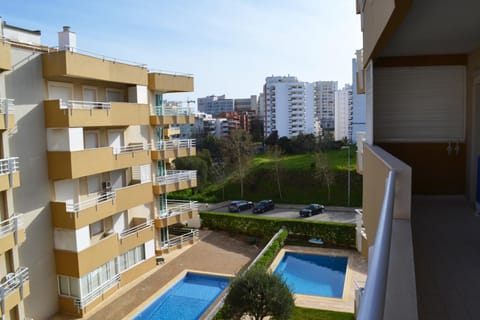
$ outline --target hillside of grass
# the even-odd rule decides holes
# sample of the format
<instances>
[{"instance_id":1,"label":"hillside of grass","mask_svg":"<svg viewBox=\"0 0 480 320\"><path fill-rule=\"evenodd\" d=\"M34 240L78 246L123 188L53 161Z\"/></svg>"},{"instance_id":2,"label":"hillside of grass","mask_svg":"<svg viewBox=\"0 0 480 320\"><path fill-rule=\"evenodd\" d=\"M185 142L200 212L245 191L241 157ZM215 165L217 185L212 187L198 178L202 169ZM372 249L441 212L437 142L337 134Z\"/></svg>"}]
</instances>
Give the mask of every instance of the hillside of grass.
<instances>
[{"instance_id":1,"label":"hillside of grass","mask_svg":"<svg viewBox=\"0 0 480 320\"><path fill-rule=\"evenodd\" d=\"M257 155L252 161L251 170L244 182L244 199L255 201L267 198L272 199L278 203L290 203L294 204L317 203L328 205L347 206L347 186L348 176L347 165L348 159L346 150L327 151L329 167L334 175L334 181L331 186L330 199L328 199L327 185L314 178L314 154L289 155L282 157L279 163L280 181L282 193L282 198L278 191L274 167L274 161L263 155ZM182 191L169 195L173 198L181 198L209 202L218 202L226 200L240 199L240 182L232 175L221 184L213 184L200 193L190 190ZM351 182L351 206L357 207L361 206L362 196L362 177L356 173L355 152L351 152L350 166Z\"/></svg>"}]
</instances>

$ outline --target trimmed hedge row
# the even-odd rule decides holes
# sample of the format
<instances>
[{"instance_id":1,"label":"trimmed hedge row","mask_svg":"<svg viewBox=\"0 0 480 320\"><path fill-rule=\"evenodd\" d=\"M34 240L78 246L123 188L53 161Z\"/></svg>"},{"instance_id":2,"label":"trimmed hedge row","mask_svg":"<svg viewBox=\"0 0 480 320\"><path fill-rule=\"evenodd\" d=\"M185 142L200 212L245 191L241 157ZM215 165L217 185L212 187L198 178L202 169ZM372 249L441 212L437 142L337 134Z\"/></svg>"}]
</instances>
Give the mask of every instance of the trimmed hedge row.
<instances>
[{"instance_id":1,"label":"trimmed hedge row","mask_svg":"<svg viewBox=\"0 0 480 320\"><path fill-rule=\"evenodd\" d=\"M239 233L264 238L271 238L283 225L291 234L298 234L322 239L325 244L353 248L355 248L355 225L331 222L294 219L271 218L248 215L235 214L211 212L200 212L201 223L203 227L214 229L222 230L233 233Z\"/></svg>"},{"instance_id":2,"label":"trimmed hedge row","mask_svg":"<svg viewBox=\"0 0 480 320\"><path fill-rule=\"evenodd\" d=\"M283 247L284 246L284 242L288 235L288 230L284 229L279 235L272 243L270 247L265 251L261 258L258 259L253 266L255 268L260 268L267 269L270 265L278 253Z\"/></svg>"}]
</instances>

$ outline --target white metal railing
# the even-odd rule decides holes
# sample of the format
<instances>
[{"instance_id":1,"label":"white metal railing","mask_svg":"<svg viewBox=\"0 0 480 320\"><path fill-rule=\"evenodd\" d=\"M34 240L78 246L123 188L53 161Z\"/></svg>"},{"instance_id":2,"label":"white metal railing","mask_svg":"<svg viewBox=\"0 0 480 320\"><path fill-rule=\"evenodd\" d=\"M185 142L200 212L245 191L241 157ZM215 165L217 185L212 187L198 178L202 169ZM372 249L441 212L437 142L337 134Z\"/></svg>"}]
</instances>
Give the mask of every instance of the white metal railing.
<instances>
[{"instance_id":1,"label":"white metal railing","mask_svg":"<svg viewBox=\"0 0 480 320\"><path fill-rule=\"evenodd\" d=\"M191 241L199 238L199 230L197 229L191 229L191 231L187 233L177 236L171 238L170 237L168 241L163 242L162 248L169 248L177 246L182 244L183 243Z\"/></svg>"},{"instance_id":2,"label":"white metal railing","mask_svg":"<svg viewBox=\"0 0 480 320\"><path fill-rule=\"evenodd\" d=\"M166 70L152 69L154 70L149 70L149 73L158 73L171 75L178 76L193 77L193 74L180 72Z\"/></svg>"},{"instance_id":3,"label":"white metal railing","mask_svg":"<svg viewBox=\"0 0 480 320\"><path fill-rule=\"evenodd\" d=\"M7 114L11 111L13 111L14 103L14 99L2 98L0 98L0 113L4 114L3 113Z\"/></svg>"},{"instance_id":4,"label":"white metal railing","mask_svg":"<svg viewBox=\"0 0 480 320\"><path fill-rule=\"evenodd\" d=\"M185 148L194 148L196 145L196 140L194 139L170 139L172 140L167 140L157 141L155 144L156 150L160 151L176 149Z\"/></svg>"},{"instance_id":5,"label":"white metal railing","mask_svg":"<svg viewBox=\"0 0 480 320\"><path fill-rule=\"evenodd\" d=\"M0 222L0 237L4 235L9 234L13 232L16 232L22 224L18 215L15 215L8 219Z\"/></svg>"},{"instance_id":6,"label":"white metal railing","mask_svg":"<svg viewBox=\"0 0 480 320\"><path fill-rule=\"evenodd\" d=\"M115 285L120 282L120 274L116 274L113 278L107 281L93 291L83 297L74 299L74 303L75 307L82 309L83 308L95 299L102 295L103 293Z\"/></svg>"},{"instance_id":7,"label":"white metal railing","mask_svg":"<svg viewBox=\"0 0 480 320\"><path fill-rule=\"evenodd\" d=\"M110 191L102 194L96 197L94 197L87 199L86 200L74 203L67 201L66 204L66 211L72 213L78 212L85 209L96 206L97 205L104 202L111 200L115 200L115 195L116 197L115 191Z\"/></svg>"},{"instance_id":8,"label":"white metal railing","mask_svg":"<svg viewBox=\"0 0 480 320\"><path fill-rule=\"evenodd\" d=\"M152 226L153 220L147 220L147 221L143 223L132 227L128 229L124 230L119 234L119 238L121 239L129 236L143 230L148 228Z\"/></svg>"},{"instance_id":9,"label":"white metal railing","mask_svg":"<svg viewBox=\"0 0 480 320\"><path fill-rule=\"evenodd\" d=\"M15 172L19 170L19 157L10 157L12 158L0 159L0 175L5 174L9 174Z\"/></svg>"},{"instance_id":10,"label":"white metal railing","mask_svg":"<svg viewBox=\"0 0 480 320\"><path fill-rule=\"evenodd\" d=\"M167 170L165 176L157 176L156 179L156 184L161 185L165 185L182 182L183 181L187 181L196 180L197 178L197 171L195 170Z\"/></svg>"},{"instance_id":11,"label":"white metal railing","mask_svg":"<svg viewBox=\"0 0 480 320\"><path fill-rule=\"evenodd\" d=\"M19 267L16 271L6 274L5 278L0 284L0 301L3 303L6 296L12 293L15 289L23 287L23 283L29 279L29 271L27 267Z\"/></svg>"},{"instance_id":12,"label":"white metal railing","mask_svg":"<svg viewBox=\"0 0 480 320\"><path fill-rule=\"evenodd\" d=\"M198 202L196 201L192 201L172 200L168 200L167 203L167 209L160 210L159 215L160 218L164 218L172 216L175 216L184 213L193 211L198 209Z\"/></svg>"},{"instance_id":13,"label":"white metal railing","mask_svg":"<svg viewBox=\"0 0 480 320\"><path fill-rule=\"evenodd\" d=\"M127 146L113 147L113 154L117 154L129 152L140 151L144 151L149 150L151 149L150 144L140 143L131 143Z\"/></svg>"},{"instance_id":14,"label":"white metal railing","mask_svg":"<svg viewBox=\"0 0 480 320\"><path fill-rule=\"evenodd\" d=\"M395 173L391 170L388 174L383 202L380 215L372 253L370 258L368 274L365 287L357 290L357 295L360 299L359 307L358 320L383 320L388 273L392 228L394 200L395 186Z\"/></svg>"},{"instance_id":15,"label":"white metal railing","mask_svg":"<svg viewBox=\"0 0 480 320\"><path fill-rule=\"evenodd\" d=\"M111 103L109 102L86 101L75 100L71 100L65 101L60 99L60 108L63 109L107 109L107 110L111 109Z\"/></svg>"},{"instance_id":16,"label":"white metal railing","mask_svg":"<svg viewBox=\"0 0 480 320\"><path fill-rule=\"evenodd\" d=\"M154 107L155 113L155 115L160 116L179 116L183 115L186 116L193 115L195 111L191 108L187 106L156 106Z\"/></svg>"}]
</instances>

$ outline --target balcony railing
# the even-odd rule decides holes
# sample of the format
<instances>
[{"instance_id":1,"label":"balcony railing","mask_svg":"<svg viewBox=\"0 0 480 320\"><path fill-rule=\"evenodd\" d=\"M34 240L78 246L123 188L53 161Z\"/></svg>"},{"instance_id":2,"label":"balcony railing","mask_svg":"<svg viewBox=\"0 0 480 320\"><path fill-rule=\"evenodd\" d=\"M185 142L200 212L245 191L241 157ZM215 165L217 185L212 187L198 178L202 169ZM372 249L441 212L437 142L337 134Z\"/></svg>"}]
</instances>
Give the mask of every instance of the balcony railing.
<instances>
[{"instance_id":1,"label":"balcony railing","mask_svg":"<svg viewBox=\"0 0 480 320\"><path fill-rule=\"evenodd\" d=\"M102 295L103 293L114 286L118 283L120 282L120 274L116 274L113 278L107 281L93 291L83 297L74 299L74 304L76 308L82 309L86 306L91 302Z\"/></svg>"},{"instance_id":2,"label":"balcony railing","mask_svg":"<svg viewBox=\"0 0 480 320\"><path fill-rule=\"evenodd\" d=\"M151 150L151 148L150 144L140 143L132 143L126 146L114 147L113 150L113 154L119 154L128 152L143 151Z\"/></svg>"},{"instance_id":3,"label":"balcony railing","mask_svg":"<svg viewBox=\"0 0 480 320\"><path fill-rule=\"evenodd\" d=\"M138 225L132 227L128 229L123 230L119 235L119 239L122 239L138 232L150 227L153 223L153 220L147 220L147 221Z\"/></svg>"},{"instance_id":4,"label":"balcony railing","mask_svg":"<svg viewBox=\"0 0 480 320\"><path fill-rule=\"evenodd\" d=\"M93 207L99 204L108 201L112 200L111 201L115 200L115 195L116 197L115 191L109 191L111 192L106 192L96 197L94 197L87 199L86 200L74 203L67 201L66 206L66 211L70 213L75 213L88 208Z\"/></svg>"},{"instance_id":5,"label":"balcony railing","mask_svg":"<svg viewBox=\"0 0 480 320\"><path fill-rule=\"evenodd\" d=\"M0 113L5 114L7 114L11 112L9 111L13 111L14 103L14 99L0 98Z\"/></svg>"},{"instance_id":6,"label":"balcony railing","mask_svg":"<svg viewBox=\"0 0 480 320\"><path fill-rule=\"evenodd\" d=\"M157 151L161 151L178 149L183 148L193 148L197 145L195 139L170 139L172 140L167 140L157 141L155 145Z\"/></svg>"},{"instance_id":7,"label":"balcony railing","mask_svg":"<svg viewBox=\"0 0 480 320\"><path fill-rule=\"evenodd\" d=\"M154 107L155 113L155 115L160 116L189 116L194 114L194 112L192 108L183 106L178 107L172 106L156 106Z\"/></svg>"},{"instance_id":8,"label":"balcony railing","mask_svg":"<svg viewBox=\"0 0 480 320\"><path fill-rule=\"evenodd\" d=\"M177 236L170 238L169 239L169 240L162 243L162 248L169 248L178 246L182 244L183 243L192 241L199 238L199 230L197 229L192 229L190 232Z\"/></svg>"},{"instance_id":9,"label":"balcony railing","mask_svg":"<svg viewBox=\"0 0 480 320\"><path fill-rule=\"evenodd\" d=\"M196 180L197 178L197 171L195 170L167 170L166 175L164 176L158 176L156 179L156 183L159 185L164 185L182 182L183 181L187 181Z\"/></svg>"},{"instance_id":10,"label":"balcony railing","mask_svg":"<svg viewBox=\"0 0 480 320\"><path fill-rule=\"evenodd\" d=\"M0 224L0 237L1 237L8 234L13 233L15 234L18 230L19 228L22 224L19 216L14 216L6 220L1 221ZM18 239L15 239L15 243L16 241Z\"/></svg>"},{"instance_id":11,"label":"balcony railing","mask_svg":"<svg viewBox=\"0 0 480 320\"><path fill-rule=\"evenodd\" d=\"M111 109L111 103L109 102L86 101L72 100L65 101L61 100L60 100L60 108L63 109Z\"/></svg>"},{"instance_id":12,"label":"balcony railing","mask_svg":"<svg viewBox=\"0 0 480 320\"><path fill-rule=\"evenodd\" d=\"M17 157L10 157L12 158L0 159L0 175L5 174L9 174L15 172L19 170L19 158Z\"/></svg>"},{"instance_id":13,"label":"balcony railing","mask_svg":"<svg viewBox=\"0 0 480 320\"><path fill-rule=\"evenodd\" d=\"M197 201L190 201L172 200L168 200L167 205L167 209L164 209L159 212L159 217L161 218L165 218L178 215L196 210L198 209L198 205Z\"/></svg>"},{"instance_id":14,"label":"balcony railing","mask_svg":"<svg viewBox=\"0 0 480 320\"><path fill-rule=\"evenodd\" d=\"M395 185L395 173L390 171L386 180L386 187L380 217L378 224L375 240L369 263L368 275L365 288L358 288L356 294L360 299L360 307L357 320L383 320L384 312L389 263L393 216Z\"/></svg>"},{"instance_id":15,"label":"balcony railing","mask_svg":"<svg viewBox=\"0 0 480 320\"><path fill-rule=\"evenodd\" d=\"M8 273L5 278L0 284L0 300L2 303L7 295L11 294L15 290L22 287L24 282L26 282L29 278L29 271L27 267L20 267L14 272Z\"/></svg>"}]
</instances>

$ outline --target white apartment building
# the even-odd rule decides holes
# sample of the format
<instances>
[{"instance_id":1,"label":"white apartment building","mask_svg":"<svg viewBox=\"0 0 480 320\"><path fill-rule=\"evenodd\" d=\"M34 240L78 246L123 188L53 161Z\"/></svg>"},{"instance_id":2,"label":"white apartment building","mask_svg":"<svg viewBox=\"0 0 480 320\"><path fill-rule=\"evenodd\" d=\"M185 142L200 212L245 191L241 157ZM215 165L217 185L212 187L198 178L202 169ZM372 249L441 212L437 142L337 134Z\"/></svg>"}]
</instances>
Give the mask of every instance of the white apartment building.
<instances>
[{"instance_id":1,"label":"white apartment building","mask_svg":"<svg viewBox=\"0 0 480 320\"><path fill-rule=\"evenodd\" d=\"M346 84L343 89L335 91L335 93L334 132L334 140L341 140L345 138L349 141L352 141L352 125L353 113L352 92L352 88L350 84Z\"/></svg>"},{"instance_id":2,"label":"white apartment building","mask_svg":"<svg viewBox=\"0 0 480 320\"><path fill-rule=\"evenodd\" d=\"M335 93L338 89L338 85L337 81L318 81L313 83L314 100L315 120L315 135L324 135L325 133L334 129L335 115Z\"/></svg>"}]
</instances>

